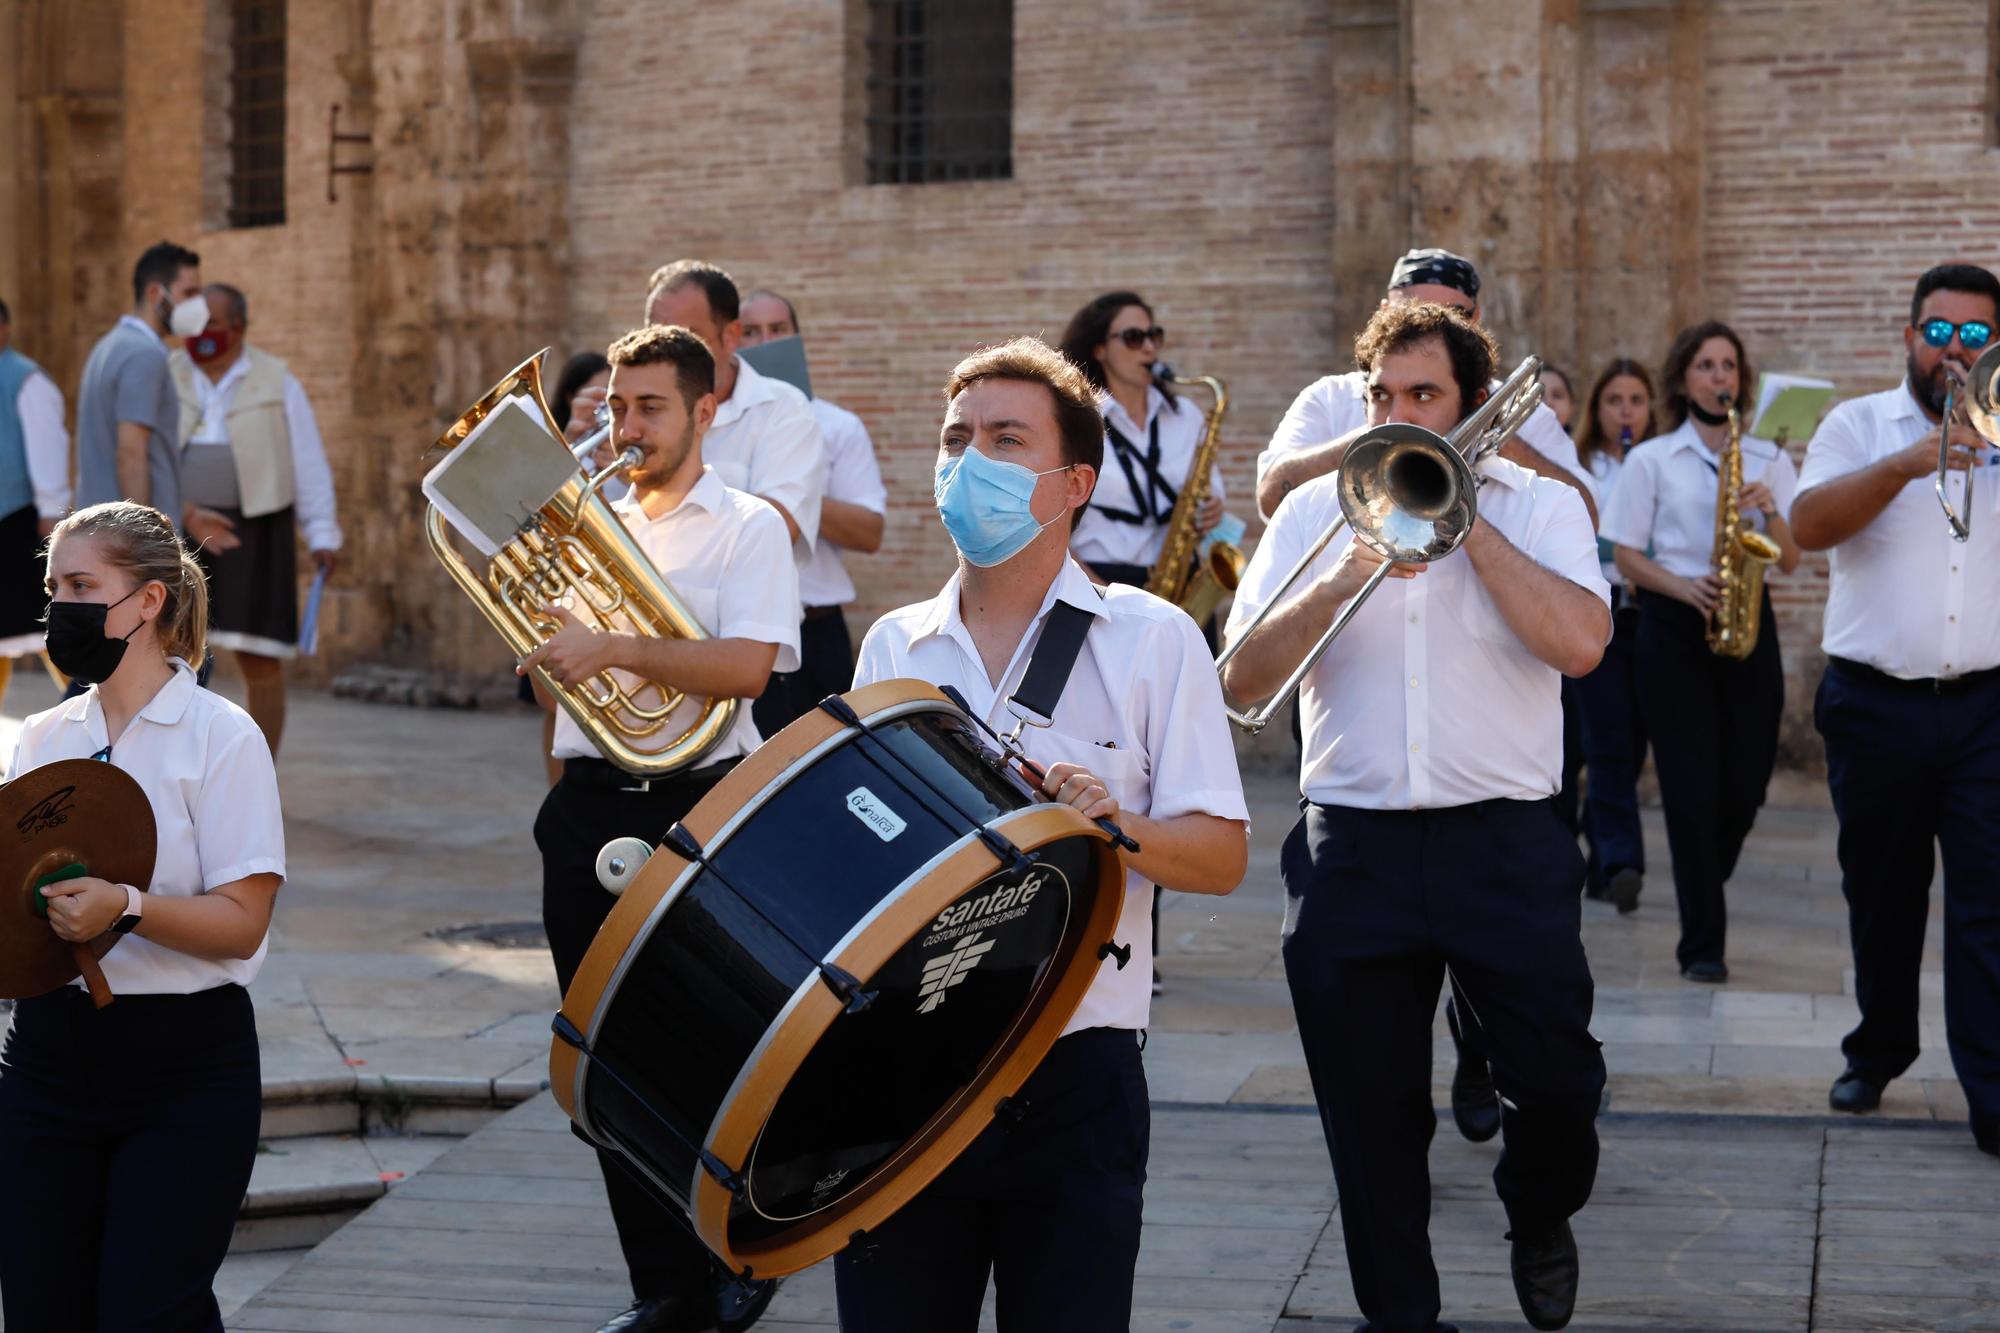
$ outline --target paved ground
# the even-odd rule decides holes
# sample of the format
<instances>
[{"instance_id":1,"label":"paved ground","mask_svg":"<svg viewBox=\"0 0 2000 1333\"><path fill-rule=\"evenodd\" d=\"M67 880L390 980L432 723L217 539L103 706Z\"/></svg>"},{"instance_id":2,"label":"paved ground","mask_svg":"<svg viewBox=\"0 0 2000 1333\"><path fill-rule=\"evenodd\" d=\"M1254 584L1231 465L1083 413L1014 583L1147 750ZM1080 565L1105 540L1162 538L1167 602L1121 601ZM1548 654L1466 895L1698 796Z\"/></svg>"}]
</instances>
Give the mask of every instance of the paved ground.
<instances>
[{"instance_id":1,"label":"paved ground","mask_svg":"<svg viewBox=\"0 0 2000 1333\"><path fill-rule=\"evenodd\" d=\"M1981 1271L2000 1197L2000 1164L1974 1153L1944 1050L1935 927L1925 977L1925 1055L1870 1122L1830 1124L1823 1100L1855 1011L1824 788L1797 780L1778 784L1732 887L1731 984L1713 989L1681 982L1672 962L1675 919L1657 810L1648 811L1648 843L1660 860L1634 917L1585 903L1585 938L1598 984L1595 1028L1610 1067L1604 1184L1580 1225L1590 1273L1591 1326L1794 1328L1852 1317L1876 1327L2000 1327L2000 1283ZM451 927L535 921L539 870L528 828L542 789L532 714L416 711L297 695L281 767L293 877L278 906L274 953L255 989L269 1083L341 1082L525 1096L541 1082L555 988L546 952L440 939ZM1168 994L1158 1001L1146 1065L1159 1112L1145 1271L1166 1282L1150 1309L1211 1309L1184 1295L1220 1282L1265 1283L1291 1329L1344 1318L1346 1290L1330 1187L1278 958L1277 848L1297 814L1290 779L1276 772L1251 777L1255 852L1247 883L1227 900L1170 896L1162 927ZM1515 1326L1489 1181L1490 1150L1461 1144L1446 1126L1433 1153L1439 1257L1451 1311ZM347 1323L271 1323L266 1308L308 1264L251 1306L260 1327L386 1327L363 1316L367 1288L349 1281ZM222 1283L235 1301L263 1284L281 1260L233 1260ZM5 704L15 717L53 700L46 682L23 670ZM794 1323L827 1308L810 1274L786 1296ZM1710 1257L1767 1255L1773 1273L1722 1278ZM1707 1288L1772 1301L1698 1313L1689 1292ZM367 1218L370 1227L438 1173L443 1162L401 1184ZM496 1179L535 1168L479 1149ZM1899 1266L1929 1257L1934 1276L1909 1278ZM1209 1322L1137 1324L1141 1327L1270 1327ZM411 1143L412 1168L443 1145ZM1224 1308L1260 1317L1264 1297ZM513 1147L566 1143L551 1133ZM1674 1197L1707 1200L1674 1213Z\"/></svg>"}]
</instances>

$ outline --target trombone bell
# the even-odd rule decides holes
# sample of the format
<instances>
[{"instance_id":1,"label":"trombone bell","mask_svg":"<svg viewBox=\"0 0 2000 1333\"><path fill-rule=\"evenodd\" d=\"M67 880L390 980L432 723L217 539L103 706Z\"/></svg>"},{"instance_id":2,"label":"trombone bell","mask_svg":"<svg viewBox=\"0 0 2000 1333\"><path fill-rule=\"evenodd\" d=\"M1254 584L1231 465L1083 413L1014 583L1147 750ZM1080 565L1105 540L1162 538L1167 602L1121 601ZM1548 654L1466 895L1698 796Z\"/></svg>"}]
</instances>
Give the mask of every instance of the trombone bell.
<instances>
[{"instance_id":1,"label":"trombone bell","mask_svg":"<svg viewBox=\"0 0 2000 1333\"><path fill-rule=\"evenodd\" d=\"M1370 431L1350 445L1338 474L1338 500L1357 538L1388 559L1408 563L1426 563L1445 556L1463 540L1474 519L1476 480L1466 459L1442 437L1420 426L1391 422Z\"/></svg>"}]
</instances>

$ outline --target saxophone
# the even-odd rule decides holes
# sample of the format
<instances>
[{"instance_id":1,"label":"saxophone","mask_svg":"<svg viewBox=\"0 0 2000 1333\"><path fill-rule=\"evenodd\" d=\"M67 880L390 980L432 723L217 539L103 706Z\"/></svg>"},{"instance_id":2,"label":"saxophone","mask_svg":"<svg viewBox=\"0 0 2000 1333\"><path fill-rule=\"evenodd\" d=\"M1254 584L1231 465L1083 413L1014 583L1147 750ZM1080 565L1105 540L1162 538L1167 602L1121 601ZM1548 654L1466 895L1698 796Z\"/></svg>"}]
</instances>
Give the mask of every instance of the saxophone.
<instances>
[{"instance_id":1,"label":"saxophone","mask_svg":"<svg viewBox=\"0 0 2000 1333\"><path fill-rule=\"evenodd\" d=\"M1739 508L1743 481L1740 414L1732 396L1724 395L1730 430L1719 460L1716 531L1711 561L1722 584L1721 598L1707 628L1707 645L1714 654L1736 660L1746 659L1754 652L1759 634L1765 569L1781 554L1776 542L1767 536L1744 526Z\"/></svg>"},{"instance_id":2,"label":"saxophone","mask_svg":"<svg viewBox=\"0 0 2000 1333\"><path fill-rule=\"evenodd\" d=\"M1206 415L1204 433L1179 496L1169 516L1160 553L1150 570L1145 590L1180 606L1199 624L1205 624L1222 602L1238 585L1247 562L1239 548L1219 541L1210 546L1206 561L1196 568L1195 555L1201 538L1196 530L1197 511L1209 493L1209 481L1219 444L1220 426L1228 405L1228 392L1222 381L1210 376L1179 377L1162 365L1160 379L1177 386L1198 385L1209 391L1213 403Z\"/></svg>"}]
</instances>

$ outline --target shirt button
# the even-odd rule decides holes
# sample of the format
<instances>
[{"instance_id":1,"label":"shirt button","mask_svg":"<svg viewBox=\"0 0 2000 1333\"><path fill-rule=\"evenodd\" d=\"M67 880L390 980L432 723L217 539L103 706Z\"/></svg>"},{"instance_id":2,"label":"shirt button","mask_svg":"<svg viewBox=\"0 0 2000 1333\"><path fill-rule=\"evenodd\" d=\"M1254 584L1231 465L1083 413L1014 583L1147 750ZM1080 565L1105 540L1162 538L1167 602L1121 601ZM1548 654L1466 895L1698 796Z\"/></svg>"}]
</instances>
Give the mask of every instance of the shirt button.
<instances>
[{"instance_id":1,"label":"shirt button","mask_svg":"<svg viewBox=\"0 0 2000 1333\"><path fill-rule=\"evenodd\" d=\"M1953 565L1950 572L1955 573L1959 572L1959 566Z\"/></svg>"},{"instance_id":2,"label":"shirt button","mask_svg":"<svg viewBox=\"0 0 2000 1333\"><path fill-rule=\"evenodd\" d=\"M1413 612L1409 618L1411 623L1415 624L1419 622L1419 616Z\"/></svg>"},{"instance_id":3,"label":"shirt button","mask_svg":"<svg viewBox=\"0 0 2000 1333\"><path fill-rule=\"evenodd\" d=\"M1420 746L1416 744L1412 744L1410 747L1411 753L1416 753L1420 751Z\"/></svg>"},{"instance_id":4,"label":"shirt button","mask_svg":"<svg viewBox=\"0 0 2000 1333\"><path fill-rule=\"evenodd\" d=\"M1419 683L1418 678L1412 677L1410 680L1410 685L1413 689L1418 687Z\"/></svg>"}]
</instances>

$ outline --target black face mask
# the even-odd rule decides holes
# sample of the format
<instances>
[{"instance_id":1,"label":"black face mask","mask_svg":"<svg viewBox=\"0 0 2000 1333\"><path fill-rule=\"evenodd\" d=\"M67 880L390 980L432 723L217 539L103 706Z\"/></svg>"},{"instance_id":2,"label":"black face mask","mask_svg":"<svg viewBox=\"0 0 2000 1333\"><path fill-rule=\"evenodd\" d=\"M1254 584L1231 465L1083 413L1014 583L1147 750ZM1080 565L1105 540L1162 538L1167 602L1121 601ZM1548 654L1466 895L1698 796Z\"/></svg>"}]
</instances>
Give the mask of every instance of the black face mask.
<instances>
[{"instance_id":1,"label":"black face mask","mask_svg":"<svg viewBox=\"0 0 2000 1333\"><path fill-rule=\"evenodd\" d=\"M109 610L127 600L140 589L136 588L114 604L52 601L48 609L46 647L51 663L65 675L86 684L101 684L115 672L125 654L130 637L144 624L144 620L123 638L111 638L104 633Z\"/></svg>"}]
</instances>

